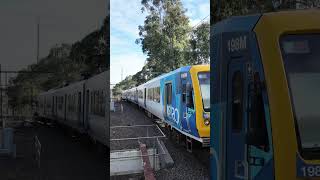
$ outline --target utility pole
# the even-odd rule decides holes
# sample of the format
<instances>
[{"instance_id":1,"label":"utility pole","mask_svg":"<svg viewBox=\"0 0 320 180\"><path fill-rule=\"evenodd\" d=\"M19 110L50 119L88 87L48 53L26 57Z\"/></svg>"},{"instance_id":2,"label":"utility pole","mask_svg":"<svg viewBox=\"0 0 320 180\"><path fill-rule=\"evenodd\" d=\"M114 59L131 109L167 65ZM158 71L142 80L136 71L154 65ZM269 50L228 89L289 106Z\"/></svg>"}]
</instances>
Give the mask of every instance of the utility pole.
<instances>
[{"instance_id":1,"label":"utility pole","mask_svg":"<svg viewBox=\"0 0 320 180\"><path fill-rule=\"evenodd\" d=\"M39 23L40 20L38 15L37 20L37 65L39 61L39 45L40 39L39 41L40 28L40 24L39 26L40 22Z\"/></svg>"},{"instance_id":2,"label":"utility pole","mask_svg":"<svg viewBox=\"0 0 320 180\"><path fill-rule=\"evenodd\" d=\"M123 68L121 66L121 81L123 81Z\"/></svg>"}]
</instances>

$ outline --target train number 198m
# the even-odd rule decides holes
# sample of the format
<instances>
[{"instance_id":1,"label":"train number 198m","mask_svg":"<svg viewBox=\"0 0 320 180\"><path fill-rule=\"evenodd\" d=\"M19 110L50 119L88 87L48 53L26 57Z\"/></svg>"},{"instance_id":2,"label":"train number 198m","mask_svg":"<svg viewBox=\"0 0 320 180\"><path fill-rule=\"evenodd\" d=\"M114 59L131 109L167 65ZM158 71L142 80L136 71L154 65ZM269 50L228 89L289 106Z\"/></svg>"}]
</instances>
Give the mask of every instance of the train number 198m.
<instances>
[{"instance_id":1,"label":"train number 198m","mask_svg":"<svg viewBox=\"0 0 320 180\"><path fill-rule=\"evenodd\" d=\"M305 177L320 177L320 166L306 166L301 168L302 174Z\"/></svg>"},{"instance_id":2,"label":"train number 198m","mask_svg":"<svg viewBox=\"0 0 320 180\"><path fill-rule=\"evenodd\" d=\"M239 37L233 38L229 40L228 39L227 45L228 43L228 51L231 52L243 50L247 48L247 42L246 44L247 38L246 36L241 36Z\"/></svg>"}]
</instances>

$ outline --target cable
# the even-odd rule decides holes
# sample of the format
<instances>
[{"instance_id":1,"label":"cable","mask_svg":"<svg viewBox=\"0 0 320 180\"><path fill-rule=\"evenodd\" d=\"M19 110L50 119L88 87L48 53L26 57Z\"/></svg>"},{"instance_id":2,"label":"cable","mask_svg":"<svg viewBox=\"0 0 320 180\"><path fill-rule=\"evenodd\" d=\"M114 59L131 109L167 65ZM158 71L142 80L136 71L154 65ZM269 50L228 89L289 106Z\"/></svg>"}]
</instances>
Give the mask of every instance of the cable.
<instances>
[{"instance_id":1,"label":"cable","mask_svg":"<svg viewBox=\"0 0 320 180\"><path fill-rule=\"evenodd\" d=\"M197 23L197 24L192 27L192 30L202 22L207 18L211 15L210 14L208 15Z\"/></svg>"}]
</instances>

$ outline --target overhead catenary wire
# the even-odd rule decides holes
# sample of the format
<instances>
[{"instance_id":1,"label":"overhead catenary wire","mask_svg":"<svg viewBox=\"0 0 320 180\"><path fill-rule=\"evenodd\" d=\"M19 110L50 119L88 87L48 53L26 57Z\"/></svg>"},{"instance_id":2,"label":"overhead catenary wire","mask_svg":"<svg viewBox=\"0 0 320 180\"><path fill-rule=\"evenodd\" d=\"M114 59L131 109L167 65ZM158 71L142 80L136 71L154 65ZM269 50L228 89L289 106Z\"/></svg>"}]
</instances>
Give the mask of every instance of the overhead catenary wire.
<instances>
[{"instance_id":1,"label":"overhead catenary wire","mask_svg":"<svg viewBox=\"0 0 320 180\"><path fill-rule=\"evenodd\" d=\"M195 25L192 27L192 30L202 23L202 22L210 16L210 14L208 15L202 19Z\"/></svg>"}]
</instances>

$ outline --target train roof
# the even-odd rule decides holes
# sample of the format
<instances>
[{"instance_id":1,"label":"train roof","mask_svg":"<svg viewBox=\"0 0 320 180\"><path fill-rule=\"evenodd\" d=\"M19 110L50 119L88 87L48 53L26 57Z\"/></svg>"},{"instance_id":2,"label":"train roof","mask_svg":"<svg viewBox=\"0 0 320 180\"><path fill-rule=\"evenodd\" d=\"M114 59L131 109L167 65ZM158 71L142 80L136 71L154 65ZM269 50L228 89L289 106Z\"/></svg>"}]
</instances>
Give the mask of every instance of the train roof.
<instances>
[{"instance_id":1,"label":"train roof","mask_svg":"<svg viewBox=\"0 0 320 180\"><path fill-rule=\"evenodd\" d=\"M291 17L294 19L301 15L304 16L308 16L308 18L318 18L319 13L319 9L306 9L308 10L302 9L304 10L289 10L274 12L270 12L261 14L257 14L241 16L233 16L229 18L223 20L215 24L211 27L213 34L218 34L224 32L234 32L249 31L253 31L257 24L261 19L270 23L270 26L278 21L282 18ZM291 22L287 22L288 24L293 23Z\"/></svg>"},{"instance_id":2,"label":"train roof","mask_svg":"<svg viewBox=\"0 0 320 180\"><path fill-rule=\"evenodd\" d=\"M165 73L154 78L140 85L139 86L124 90L123 92L130 91L136 88L138 88L147 84L152 83L159 80L160 79L171 75L174 74L181 72L185 72L190 70L192 68L190 67L199 66L210 66L207 64L203 65L194 65L184 66L170 72L166 73Z\"/></svg>"},{"instance_id":3,"label":"train roof","mask_svg":"<svg viewBox=\"0 0 320 180\"><path fill-rule=\"evenodd\" d=\"M63 87L59 87L53 88L47 91L42 92L38 95L43 95L51 93L63 91L63 90L71 88L80 84L82 84L86 82L87 81L95 79L97 76L101 76L106 73L108 74L107 72L109 71L105 71L103 72L102 72L93 76L88 79L75 82L72 83L68 85Z\"/></svg>"}]
</instances>

